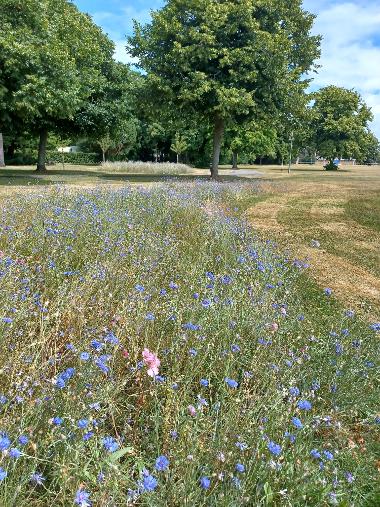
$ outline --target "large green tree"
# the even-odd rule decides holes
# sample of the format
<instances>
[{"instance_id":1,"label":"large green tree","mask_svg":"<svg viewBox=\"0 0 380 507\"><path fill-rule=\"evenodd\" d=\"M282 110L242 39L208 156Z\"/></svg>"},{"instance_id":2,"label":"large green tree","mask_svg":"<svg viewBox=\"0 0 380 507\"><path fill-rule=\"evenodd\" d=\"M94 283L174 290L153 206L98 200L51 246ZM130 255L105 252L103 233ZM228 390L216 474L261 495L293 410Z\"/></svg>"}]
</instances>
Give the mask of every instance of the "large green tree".
<instances>
[{"instance_id":1,"label":"large green tree","mask_svg":"<svg viewBox=\"0 0 380 507\"><path fill-rule=\"evenodd\" d=\"M308 85L304 74L313 68L313 63L319 55L319 38L310 34L314 16L303 10L301 0L180 0L169 0L162 9L154 13L152 22L144 26L135 23L135 33L129 40L128 48L131 55L138 58L141 66L148 74L148 78L155 87L173 106L203 114L213 126L213 149L212 176L217 177L222 138L226 124L235 122L238 118L254 116L260 110L275 111L286 107L287 98L304 89Z\"/></svg>"},{"instance_id":2,"label":"large green tree","mask_svg":"<svg viewBox=\"0 0 380 507\"><path fill-rule=\"evenodd\" d=\"M100 84L103 78L101 70L104 63L112 58L114 47L112 43L99 27L94 24L90 17L82 13L69 0L0 0L1 23L0 42L0 88L2 88L8 116L21 120L40 135L37 171L46 171L45 161L48 132L55 129L62 123L72 119L74 115Z\"/></svg>"},{"instance_id":3,"label":"large green tree","mask_svg":"<svg viewBox=\"0 0 380 507\"><path fill-rule=\"evenodd\" d=\"M99 144L102 150L104 162L108 151L113 151L117 157L123 151L126 155L136 143L138 130L138 121L135 115L135 105L134 88L142 78L137 73L132 71L127 65L111 60L103 65L102 72L103 78L101 84L89 98L81 109L76 113L74 121L80 132Z\"/></svg>"},{"instance_id":4,"label":"large green tree","mask_svg":"<svg viewBox=\"0 0 380 507\"><path fill-rule=\"evenodd\" d=\"M371 110L365 103L357 91L334 86L328 86L313 94L314 102L312 109L312 136L318 154L330 160L331 165L335 158L354 158L361 159L365 158L370 146L374 144L374 137L369 128L369 123L373 118Z\"/></svg>"}]
</instances>

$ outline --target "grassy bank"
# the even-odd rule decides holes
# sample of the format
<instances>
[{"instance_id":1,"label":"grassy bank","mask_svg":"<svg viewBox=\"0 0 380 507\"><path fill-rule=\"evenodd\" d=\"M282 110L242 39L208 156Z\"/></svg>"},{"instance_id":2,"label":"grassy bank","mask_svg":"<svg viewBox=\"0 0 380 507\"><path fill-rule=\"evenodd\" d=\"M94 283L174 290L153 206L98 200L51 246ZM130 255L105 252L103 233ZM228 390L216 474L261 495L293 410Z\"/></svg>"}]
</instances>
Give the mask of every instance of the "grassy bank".
<instances>
[{"instance_id":1,"label":"grassy bank","mask_svg":"<svg viewBox=\"0 0 380 507\"><path fill-rule=\"evenodd\" d=\"M210 506L270 505L379 505L377 462L379 447L377 332L339 304L329 290L323 291L308 280L306 262L285 256L268 240L258 239L240 214L262 198L256 183L217 184L196 182L167 184L164 188L126 188L77 192L58 188L4 201L0 236L2 297L0 304L1 360L1 465L0 505L83 505Z\"/></svg>"}]
</instances>

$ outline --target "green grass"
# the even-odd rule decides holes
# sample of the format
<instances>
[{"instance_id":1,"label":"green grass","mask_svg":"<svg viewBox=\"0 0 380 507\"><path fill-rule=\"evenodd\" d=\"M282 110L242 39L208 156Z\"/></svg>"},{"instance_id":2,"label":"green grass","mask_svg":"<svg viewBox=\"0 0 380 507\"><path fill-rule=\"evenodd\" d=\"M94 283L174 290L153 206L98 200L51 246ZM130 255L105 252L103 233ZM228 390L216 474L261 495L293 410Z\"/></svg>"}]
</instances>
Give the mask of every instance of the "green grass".
<instances>
[{"instance_id":1,"label":"green grass","mask_svg":"<svg viewBox=\"0 0 380 507\"><path fill-rule=\"evenodd\" d=\"M346 216L364 226L374 230L380 233L380 192L377 192L372 195L365 195L351 199L346 203L345 208Z\"/></svg>"},{"instance_id":2,"label":"green grass","mask_svg":"<svg viewBox=\"0 0 380 507\"><path fill-rule=\"evenodd\" d=\"M376 422L379 393L376 334L359 317L348 317L343 306L310 281L301 263L286 258L270 241L258 240L241 216L248 207L265 198L255 183L216 184L201 182L173 182L161 187L77 191L55 188L25 197L4 200L0 233L0 267L2 287L0 306L1 357L0 372L1 429L12 443L0 445L20 448L22 455L16 460L5 453L0 465L9 475L0 483L0 505L71 506L79 488L89 492L93 505L194 506L322 506L332 504L376 507L379 497L377 462L379 426ZM160 358L159 378L153 379L142 362L144 347L154 352ZM157 487L150 493L140 488L145 468L157 481ZM155 471L155 460L163 454L171 461L167 471ZM107 452L103 440L107 436L114 438L120 451ZM36 470L45 477L42 486L29 481ZM303 411L296 404L301 400L309 400L312 409ZM199 487L202 476L210 478L210 489ZM23 447L16 441L20 435L28 435L29 443ZM299 416L304 428L296 430L291 420ZM320 460L309 455L314 448L322 454ZM270 440L281 447L279 454L268 444ZM62 425L54 425L52 418L62 417ZM292 386L301 390L299 395L291 395ZM236 464L244 464L245 472L237 471ZM229 387L226 377L238 383ZM72 376L66 369L76 368Z\"/></svg>"}]
</instances>

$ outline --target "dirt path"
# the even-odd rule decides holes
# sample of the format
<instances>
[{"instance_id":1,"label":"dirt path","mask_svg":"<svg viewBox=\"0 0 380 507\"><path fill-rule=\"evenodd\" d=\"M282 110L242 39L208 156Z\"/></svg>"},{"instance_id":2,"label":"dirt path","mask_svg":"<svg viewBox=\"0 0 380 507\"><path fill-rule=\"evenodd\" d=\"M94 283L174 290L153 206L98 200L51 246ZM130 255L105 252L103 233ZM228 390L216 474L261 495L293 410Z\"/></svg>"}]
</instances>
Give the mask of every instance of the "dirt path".
<instances>
[{"instance_id":1,"label":"dirt path","mask_svg":"<svg viewBox=\"0 0 380 507\"><path fill-rule=\"evenodd\" d=\"M366 253L371 252L377 255L380 251L380 235L347 218L345 214L345 205L352 194L349 187L327 185L325 188L321 185L297 183L292 185L280 194L276 190L268 200L259 203L245 212L248 218L259 234L276 240L281 247L290 249L297 258L308 259L310 263L310 274L321 287L330 287L345 306L365 311L371 319L378 319L380 315L380 277L376 276L372 269L368 269L360 263L348 258L348 249L355 249ZM310 236L318 240L327 233L330 243L325 245L322 240L319 248L311 246ZM332 241L347 249L342 255L335 253L336 246Z\"/></svg>"}]
</instances>

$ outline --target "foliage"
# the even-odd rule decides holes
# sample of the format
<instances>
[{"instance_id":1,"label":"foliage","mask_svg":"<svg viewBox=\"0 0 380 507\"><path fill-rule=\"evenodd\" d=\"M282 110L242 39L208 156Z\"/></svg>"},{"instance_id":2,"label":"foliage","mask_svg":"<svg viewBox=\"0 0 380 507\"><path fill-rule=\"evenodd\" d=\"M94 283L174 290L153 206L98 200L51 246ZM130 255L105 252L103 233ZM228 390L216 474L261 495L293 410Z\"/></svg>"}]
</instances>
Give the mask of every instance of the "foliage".
<instances>
[{"instance_id":1,"label":"foliage","mask_svg":"<svg viewBox=\"0 0 380 507\"><path fill-rule=\"evenodd\" d=\"M331 162L335 157L342 158L352 158L361 159L366 156L370 145L374 143L374 136L369 130L368 124L373 118L371 111L356 91L334 86L329 86L320 90L313 95L314 101L312 108L313 119L312 124L312 134L314 143L319 155L328 158Z\"/></svg>"},{"instance_id":2,"label":"foliage","mask_svg":"<svg viewBox=\"0 0 380 507\"><path fill-rule=\"evenodd\" d=\"M179 156L183 154L186 150L188 148L188 144L185 138L180 136L181 135L177 132L171 146L171 150L177 155L177 164L178 162Z\"/></svg>"},{"instance_id":3,"label":"foliage","mask_svg":"<svg viewBox=\"0 0 380 507\"><path fill-rule=\"evenodd\" d=\"M102 81L101 68L104 63L112 58L113 44L90 17L78 11L74 4L66 0L0 0L2 19L2 29L0 33L0 64L1 72L0 81L8 114L28 125L37 132L63 128ZM43 156L41 152L41 162L43 167Z\"/></svg>"},{"instance_id":4,"label":"foliage","mask_svg":"<svg viewBox=\"0 0 380 507\"><path fill-rule=\"evenodd\" d=\"M100 157L98 153L75 152L69 153L62 153L55 151L47 152L47 158L48 162L61 163L63 162L68 164L83 165L95 165L101 162Z\"/></svg>"},{"instance_id":5,"label":"foliage","mask_svg":"<svg viewBox=\"0 0 380 507\"><path fill-rule=\"evenodd\" d=\"M143 26L136 23L134 36L129 38L129 51L132 56L139 58L141 67L148 72L147 79L158 94L163 94L170 106L202 114L214 127L214 150L213 173L216 177L219 155L224 126L227 121L235 122L238 118L255 115L257 110L264 110L275 113L289 102L289 97L298 96L307 85L304 75L313 67L313 63L319 54L319 38L310 35L314 17L302 9L300 1L280 2L271 0L264 3L251 0L216 2L212 0L192 0L185 3L178 0L169 0L161 10L153 13L153 23Z\"/></svg>"},{"instance_id":6,"label":"foliage","mask_svg":"<svg viewBox=\"0 0 380 507\"><path fill-rule=\"evenodd\" d=\"M326 290L326 296L303 277L304 263L283 257L270 242L259 241L238 214L257 193L256 185L221 185L195 183L136 189L129 186L115 191L67 192L61 189L9 199L3 206L0 234L2 297L0 301L0 324L4 354L0 355L1 450L0 505L50 505L65 506L75 504L160 506L191 504L224 507L235 505L319 505L339 502L348 505L376 505L379 420L377 414L379 394L376 324L370 329L349 311L343 312Z\"/></svg>"}]
</instances>

